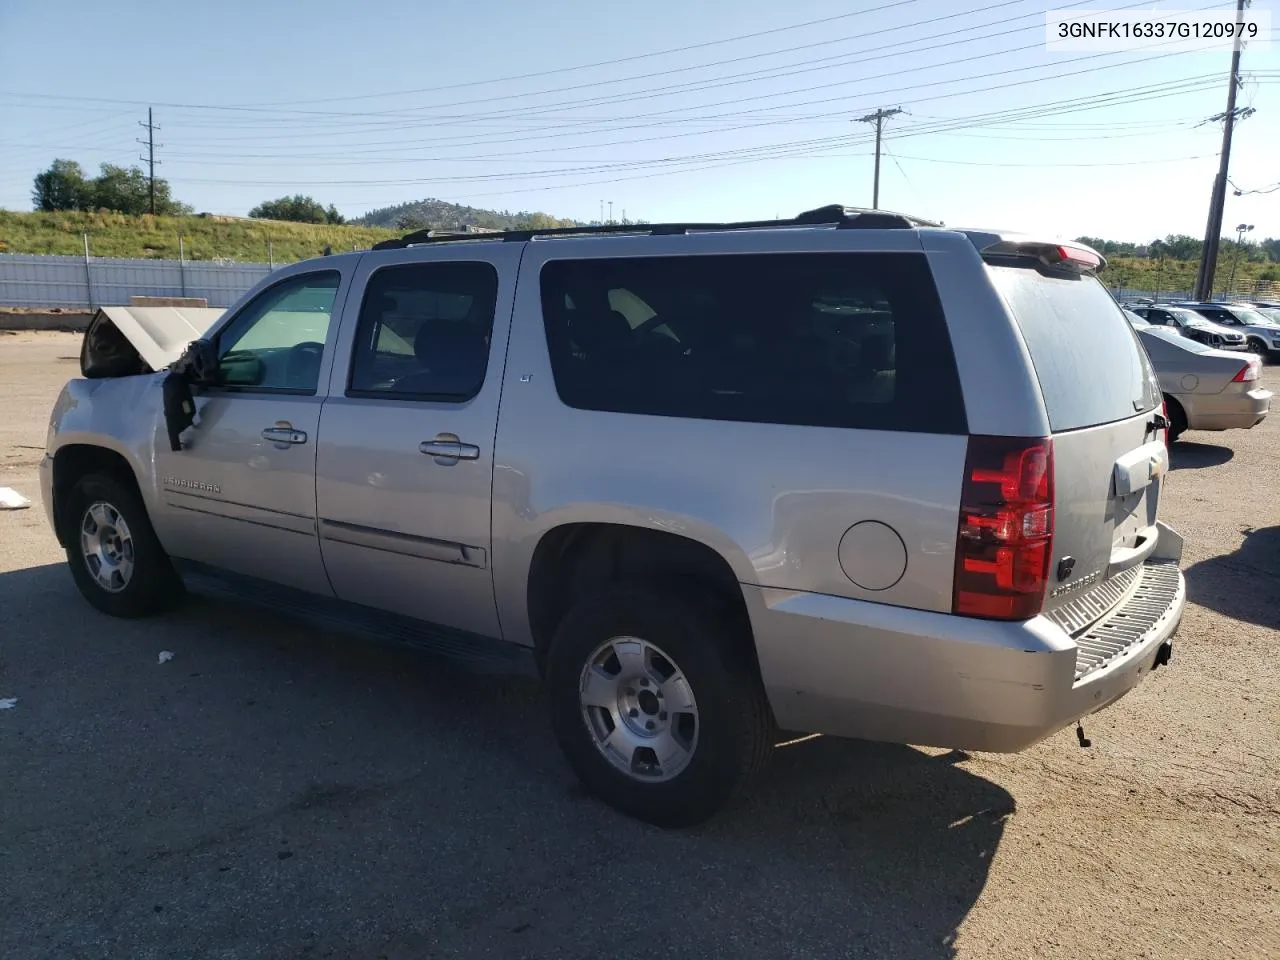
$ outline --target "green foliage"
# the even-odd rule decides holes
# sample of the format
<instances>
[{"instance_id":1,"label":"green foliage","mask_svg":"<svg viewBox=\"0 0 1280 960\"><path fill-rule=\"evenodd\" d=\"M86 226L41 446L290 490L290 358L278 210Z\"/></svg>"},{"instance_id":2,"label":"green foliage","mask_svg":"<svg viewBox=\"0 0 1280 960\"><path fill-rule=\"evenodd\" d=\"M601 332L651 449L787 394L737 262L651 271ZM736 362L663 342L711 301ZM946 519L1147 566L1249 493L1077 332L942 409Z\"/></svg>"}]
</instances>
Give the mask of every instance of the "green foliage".
<instances>
[{"instance_id":1,"label":"green foliage","mask_svg":"<svg viewBox=\"0 0 1280 960\"><path fill-rule=\"evenodd\" d=\"M270 256L277 265L321 255L327 245L336 253L369 248L373 243L399 235L398 231L337 225L255 221L204 216L168 217L135 216L102 212L0 212L0 252L75 255L83 254L82 233L88 233L92 256L170 259L179 258L179 234L183 236L185 257L194 260L226 259L241 262L267 263Z\"/></svg>"},{"instance_id":2,"label":"green foliage","mask_svg":"<svg viewBox=\"0 0 1280 960\"><path fill-rule=\"evenodd\" d=\"M150 211L150 185L146 174L137 166L126 168L108 163L101 164L99 176L89 180L78 163L58 158L44 171L34 178L32 202L36 210L45 212L102 210L139 216ZM192 213L191 207L173 200L169 183L158 178L155 183L155 210L158 215L180 215Z\"/></svg>"},{"instance_id":3,"label":"green foliage","mask_svg":"<svg viewBox=\"0 0 1280 960\"><path fill-rule=\"evenodd\" d=\"M344 224L345 219L332 204L326 209L320 202L309 196L298 194L290 197L283 197L273 200L264 201L249 211L249 218L265 219L317 224Z\"/></svg>"},{"instance_id":4,"label":"green foliage","mask_svg":"<svg viewBox=\"0 0 1280 960\"><path fill-rule=\"evenodd\" d=\"M355 221L360 225L390 227L402 232L421 229L456 230L468 227L496 230L543 229L582 225L576 220L558 218L542 212L525 212L495 211L450 203L433 198L374 210Z\"/></svg>"},{"instance_id":5,"label":"green foliage","mask_svg":"<svg viewBox=\"0 0 1280 960\"><path fill-rule=\"evenodd\" d=\"M92 204L92 189L83 169L77 162L63 159L55 159L48 170L42 172L35 177L32 194L32 202L34 209L42 211L73 210L88 209Z\"/></svg>"}]
</instances>

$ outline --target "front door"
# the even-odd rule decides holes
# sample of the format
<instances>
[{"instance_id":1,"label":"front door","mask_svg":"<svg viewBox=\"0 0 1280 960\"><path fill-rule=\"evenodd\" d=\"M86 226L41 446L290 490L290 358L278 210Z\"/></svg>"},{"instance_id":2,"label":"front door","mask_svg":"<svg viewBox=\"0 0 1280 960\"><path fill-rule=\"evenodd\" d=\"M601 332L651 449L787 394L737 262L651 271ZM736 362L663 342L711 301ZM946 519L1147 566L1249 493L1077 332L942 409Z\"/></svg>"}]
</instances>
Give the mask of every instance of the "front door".
<instances>
[{"instance_id":1,"label":"front door","mask_svg":"<svg viewBox=\"0 0 1280 960\"><path fill-rule=\"evenodd\" d=\"M502 245L480 257L460 244L461 249L432 251L432 262L421 262L421 251L410 249L375 264L363 263L355 287L366 289L361 302L348 305L359 321L344 324L343 343L354 326L350 369L334 369L320 424L316 490L321 549L334 590L342 599L479 635L500 637L492 583L490 511L494 443L506 345L520 246Z\"/></svg>"},{"instance_id":2,"label":"front door","mask_svg":"<svg viewBox=\"0 0 1280 960\"><path fill-rule=\"evenodd\" d=\"M344 273L339 268L293 274L261 291L215 335L219 358L218 385L199 389L196 424L183 434L183 450L171 452L161 419L156 442L159 495L162 505L155 525L170 555L318 593L331 594L320 555L315 522L315 463L323 389L336 335L333 316Z\"/></svg>"}]
</instances>

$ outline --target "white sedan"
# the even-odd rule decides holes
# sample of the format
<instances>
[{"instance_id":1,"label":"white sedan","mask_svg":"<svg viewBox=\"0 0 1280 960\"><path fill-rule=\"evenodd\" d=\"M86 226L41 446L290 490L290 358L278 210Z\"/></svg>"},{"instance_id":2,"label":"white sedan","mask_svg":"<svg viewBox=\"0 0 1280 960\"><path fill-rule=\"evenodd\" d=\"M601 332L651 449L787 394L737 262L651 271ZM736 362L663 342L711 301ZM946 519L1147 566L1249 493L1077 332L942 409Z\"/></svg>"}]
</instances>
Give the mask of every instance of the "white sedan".
<instances>
[{"instance_id":1,"label":"white sedan","mask_svg":"<svg viewBox=\"0 0 1280 960\"><path fill-rule=\"evenodd\" d=\"M1269 412L1272 393L1258 383L1262 361L1257 355L1217 349L1187 338L1169 329L1149 324L1138 315L1126 309L1125 315L1136 330L1157 374L1167 405L1170 423L1169 438L1173 442L1187 429L1213 431L1251 428L1264 420Z\"/></svg>"}]
</instances>

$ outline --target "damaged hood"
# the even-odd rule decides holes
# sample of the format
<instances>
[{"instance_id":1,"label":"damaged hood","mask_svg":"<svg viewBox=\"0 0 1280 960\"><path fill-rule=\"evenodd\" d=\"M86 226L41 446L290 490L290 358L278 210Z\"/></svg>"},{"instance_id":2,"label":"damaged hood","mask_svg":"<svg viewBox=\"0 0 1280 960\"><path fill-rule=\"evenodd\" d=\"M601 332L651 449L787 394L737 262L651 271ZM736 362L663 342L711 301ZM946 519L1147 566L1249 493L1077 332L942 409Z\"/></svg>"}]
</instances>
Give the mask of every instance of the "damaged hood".
<instances>
[{"instance_id":1,"label":"damaged hood","mask_svg":"<svg viewBox=\"0 0 1280 960\"><path fill-rule=\"evenodd\" d=\"M98 308L86 331L81 352L81 373L88 378L123 376L163 370L178 359L190 342L201 337L226 311L222 308L112 306Z\"/></svg>"}]
</instances>

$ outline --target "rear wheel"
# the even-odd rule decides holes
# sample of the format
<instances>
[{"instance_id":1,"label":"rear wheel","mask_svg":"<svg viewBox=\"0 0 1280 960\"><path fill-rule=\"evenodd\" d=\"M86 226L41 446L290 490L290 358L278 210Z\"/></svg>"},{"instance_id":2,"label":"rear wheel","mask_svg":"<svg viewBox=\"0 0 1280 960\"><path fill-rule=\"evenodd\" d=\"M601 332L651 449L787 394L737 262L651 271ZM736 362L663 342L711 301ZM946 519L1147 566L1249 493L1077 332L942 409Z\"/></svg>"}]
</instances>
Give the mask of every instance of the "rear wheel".
<instances>
[{"instance_id":1,"label":"rear wheel","mask_svg":"<svg viewBox=\"0 0 1280 960\"><path fill-rule=\"evenodd\" d=\"M1165 399L1167 406L1170 425L1168 432L1169 443L1176 442L1188 427L1186 414L1180 403L1172 397L1166 395Z\"/></svg>"},{"instance_id":2,"label":"rear wheel","mask_svg":"<svg viewBox=\"0 0 1280 960\"><path fill-rule=\"evenodd\" d=\"M77 587L86 600L102 612L118 617L133 618L157 612L176 602L183 593L181 580L175 573L154 532L141 499L132 488L109 474L93 473L81 477L71 489L62 510L68 564Z\"/></svg>"},{"instance_id":3,"label":"rear wheel","mask_svg":"<svg viewBox=\"0 0 1280 960\"><path fill-rule=\"evenodd\" d=\"M548 653L546 679L552 725L559 744L576 775L588 789L615 808L641 820L661 826L689 826L706 820L739 793L766 761L774 745L772 719L756 669L729 620L677 594L641 588L618 587L576 603L557 630Z\"/></svg>"}]
</instances>

